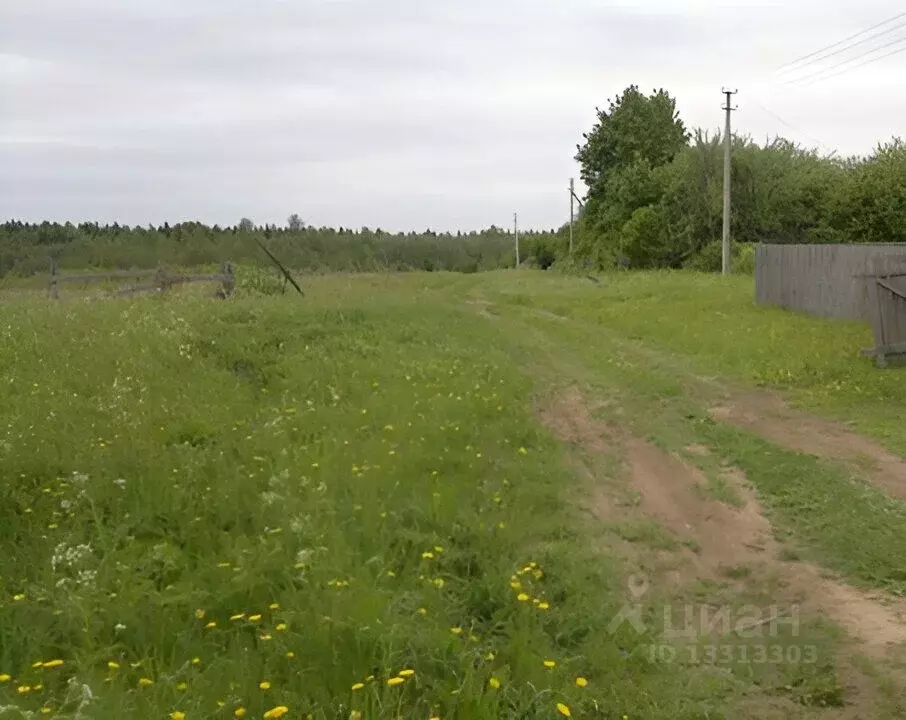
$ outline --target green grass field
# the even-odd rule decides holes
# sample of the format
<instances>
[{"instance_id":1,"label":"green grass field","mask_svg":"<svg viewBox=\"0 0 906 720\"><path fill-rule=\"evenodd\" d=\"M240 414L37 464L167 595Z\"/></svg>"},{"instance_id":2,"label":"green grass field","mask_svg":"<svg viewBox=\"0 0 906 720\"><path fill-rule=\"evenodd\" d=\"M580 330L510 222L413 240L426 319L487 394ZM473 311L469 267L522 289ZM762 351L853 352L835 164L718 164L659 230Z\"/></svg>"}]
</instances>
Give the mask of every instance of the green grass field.
<instances>
[{"instance_id":1,"label":"green grass field","mask_svg":"<svg viewBox=\"0 0 906 720\"><path fill-rule=\"evenodd\" d=\"M701 376L780 389L814 412L845 420L900 454L906 447L898 410L906 399L902 372L875 370L857 351L869 343L868 329L753 308L751 280L676 274L610 275L599 284L551 274L502 272L470 276L435 274L311 278L306 297L242 295L223 303L193 294L90 302L71 296L57 303L18 287L0 296L0 718L432 718L709 718L818 716L839 696L838 631L814 626L807 633L828 655L820 665L717 672L702 663L661 663L638 650L654 639L607 626L625 603L625 575L633 561L614 550L613 536L640 546L674 547L655 526L599 527L586 510L590 479L576 472L573 454L540 422L536 408L565 386L606 401L598 416L673 452L697 442L746 471L788 547L859 585L906 593L906 504L854 483L843 469L705 419ZM877 718L898 716L897 692L880 683ZM619 484L619 458L597 459L598 481ZM731 504L735 496L715 480L714 495Z\"/></svg>"}]
</instances>

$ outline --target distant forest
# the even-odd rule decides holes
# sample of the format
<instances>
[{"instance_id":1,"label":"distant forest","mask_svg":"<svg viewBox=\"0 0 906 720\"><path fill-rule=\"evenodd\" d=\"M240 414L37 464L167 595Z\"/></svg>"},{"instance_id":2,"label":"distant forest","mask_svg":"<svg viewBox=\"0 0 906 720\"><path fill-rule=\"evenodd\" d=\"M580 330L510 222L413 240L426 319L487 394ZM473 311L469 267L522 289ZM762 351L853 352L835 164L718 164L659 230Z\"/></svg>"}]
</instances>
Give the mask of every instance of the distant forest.
<instances>
[{"instance_id":1,"label":"distant forest","mask_svg":"<svg viewBox=\"0 0 906 720\"><path fill-rule=\"evenodd\" d=\"M255 240L259 240L284 263L296 269L308 271L451 271L467 273L515 266L515 240L513 232L494 227L476 232L450 234L430 231L394 234L377 229L317 228L307 226L294 214L283 228L275 225L256 226L247 219L232 227L209 226L196 222L143 227L91 223L65 224L45 222L38 224L9 221L0 226L0 274L31 275L48 271L51 256L55 258L62 269L101 268L153 268L159 265L191 267L223 262L269 264ZM521 261L546 266L554 261L558 241L556 232L520 232Z\"/></svg>"}]
</instances>

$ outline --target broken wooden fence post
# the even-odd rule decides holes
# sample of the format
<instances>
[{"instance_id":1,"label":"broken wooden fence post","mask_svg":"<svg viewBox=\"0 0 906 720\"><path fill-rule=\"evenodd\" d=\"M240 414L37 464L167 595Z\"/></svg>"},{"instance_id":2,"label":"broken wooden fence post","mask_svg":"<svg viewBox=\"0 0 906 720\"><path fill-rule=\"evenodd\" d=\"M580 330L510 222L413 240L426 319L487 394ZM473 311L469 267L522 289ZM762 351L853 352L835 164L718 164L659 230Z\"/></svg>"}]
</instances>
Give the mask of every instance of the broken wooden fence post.
<instances>
[{"instance_id":1,"label":"broken wooden fence post","mask_svg":"<svg viewBox=\"0 0 906 720\"><path fill-rule=\"evenodd\" d=\"M57 263L56 258L51 257L50 262L50 276L49 295L51 299L59 299L59 286L57 270Z\"/></svg>"},{"instance_id":2,"label":"broken wooden fence post","mask_svg":"<svg viewBox=\"0 0 906 720\"><path fill-rule=\"evenodd\" d=\"M232 263L228 261L222 264L221 273L223 277L222 284L222 297L225 298L231 297L235 289L235 278Z\"/></svg>"},{"instance_id":3,"label":"broken wooden fence post","mask_svg":"<svg viewBox=\"0 0 906 720\"><path fill-rule=\"evenodd\" d=\"M159 292L164 292L170 288L170 282L167 276L165 266L159 266L155 275L155 283Z\"/></svg>"}]
</instances>

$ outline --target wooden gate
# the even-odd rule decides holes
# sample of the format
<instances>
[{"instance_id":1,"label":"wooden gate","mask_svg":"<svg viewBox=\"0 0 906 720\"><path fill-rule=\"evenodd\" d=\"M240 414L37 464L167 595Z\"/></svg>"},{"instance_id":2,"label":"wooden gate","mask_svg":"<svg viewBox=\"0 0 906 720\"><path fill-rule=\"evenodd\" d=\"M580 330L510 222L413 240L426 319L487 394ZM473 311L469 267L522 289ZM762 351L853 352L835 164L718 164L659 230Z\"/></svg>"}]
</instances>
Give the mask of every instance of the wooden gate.
<instances>
[{"instance_id":1,"label":"wooden gate","mask_svg":"<svg viewBox=\"0 0 906 720\"><path fill-rule=\"evenodd\" d=\"M875 357L878 367L885 367L890 364L906 364L906 273L872 277L869 283L872 288L869 306L874 334L875 348L863 352L866 355Z\"/></svg>"}]
</instances>

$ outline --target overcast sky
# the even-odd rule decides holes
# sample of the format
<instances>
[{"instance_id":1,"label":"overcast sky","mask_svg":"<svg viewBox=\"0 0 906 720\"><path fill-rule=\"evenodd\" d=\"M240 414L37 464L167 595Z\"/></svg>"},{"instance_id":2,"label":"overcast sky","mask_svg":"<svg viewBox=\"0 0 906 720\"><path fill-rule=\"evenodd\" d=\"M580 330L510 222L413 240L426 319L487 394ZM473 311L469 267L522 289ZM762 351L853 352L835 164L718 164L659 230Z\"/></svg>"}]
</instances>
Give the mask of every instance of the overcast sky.
<instances>
[{"instance_id":1,"label":"overcast sky","mask_svg":"<svg viewBox=\"0 0 906 720\"><path fill-rule=\"evenodd\" d=\"M526 228L561 225L568 213L567 181L579 171L572 159L577 142L594 121L594 108L634 82L646 90L665 86L676 98L688 126L717 127L722 121L720 86L739 87L735 129L760 139L777 134L844 153L867 153L878 140L906 132L906 52L820 82L784 85L776 67L905 11L901 1L786 0L760 4L704 1L505 0L0 0L0 218L119 221L133 224L191 219L228 224L246 215L258 223L283 221L294 211L311 224L411 229L462 229L511 224L514 210ZM906 17L873 32L891 31L871 42L801 70L801 76L906 36ZM877 55L906 47L895 44Z\"/></svg>"}]
</instances>

